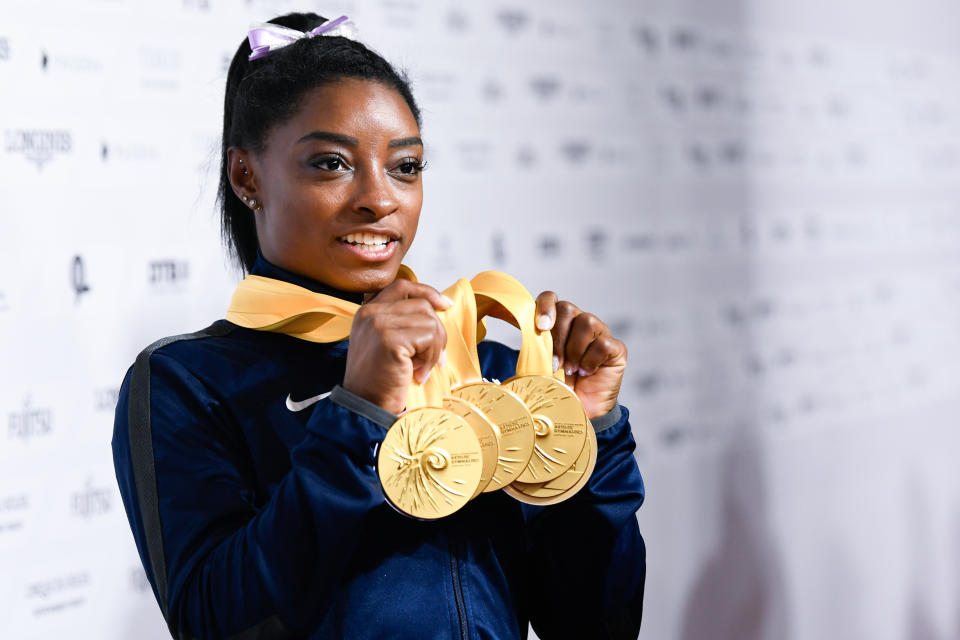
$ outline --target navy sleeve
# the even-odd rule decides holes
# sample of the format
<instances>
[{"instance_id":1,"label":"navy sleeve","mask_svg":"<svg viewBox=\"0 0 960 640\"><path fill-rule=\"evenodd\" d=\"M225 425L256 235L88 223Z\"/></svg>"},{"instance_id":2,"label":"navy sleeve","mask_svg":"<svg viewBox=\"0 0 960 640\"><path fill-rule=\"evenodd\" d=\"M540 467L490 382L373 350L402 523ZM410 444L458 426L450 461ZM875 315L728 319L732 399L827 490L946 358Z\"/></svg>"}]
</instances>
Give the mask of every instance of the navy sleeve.
<instances>
[{"instance_id":1,"label":"navy sleeve","mask_svg":"<svg viewBox=\"0 0 960 640\"><path fill-rule=\"evenodd\" d=\"M636 638L639 634L645 578L645 548L635 514L644 500L644 486L634 454L635 446L627 409L620 406L607 415L593 420L598 442L597 462L588 484L569 500L550 506L523 505L527 525L530 616L534 631L542 638ZM516 352L500 344L483 342L479 351L485 377L506 379L515 374Z\"/></svg>"},{"instance_id":2,"label":"navy sleeve","mask_svg":"<svg viewBox=\"0 0 960 640\"><path fill-rule=\"evenodd\" d=\"M304 441L291 452L292 468L265 504L257 505L253 498L255 482L244 445L229 427L228 410L210 390L179 363L161 351L143 354L124 381L116 416L113 445L117 477L137 546L171 633L175 638L298 638L321 619L330 606L361 529L372 510L385 503L374 467L375 447L386 431L372 420L327 399L318 401L308 422Z\"/></svg>"}]
</instances>

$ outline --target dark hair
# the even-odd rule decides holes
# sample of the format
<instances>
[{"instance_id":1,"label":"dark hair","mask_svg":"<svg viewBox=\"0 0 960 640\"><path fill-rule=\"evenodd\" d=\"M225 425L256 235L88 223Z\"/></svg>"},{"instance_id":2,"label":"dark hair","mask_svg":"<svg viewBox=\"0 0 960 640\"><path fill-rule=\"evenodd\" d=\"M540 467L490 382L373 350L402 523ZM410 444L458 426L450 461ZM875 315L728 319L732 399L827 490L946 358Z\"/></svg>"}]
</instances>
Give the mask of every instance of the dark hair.
<instances>
[{"instance_id":1,"label":"dark hair","mask_svg":"<svg viewBox=\"0 0 960 640\"><path fill-rule=\"evenodd\" d=\"M234 146L254 151L262 150L267 132L272 126L282 123L295 113L304 95L319 86L347 77L375 81L394 89L403 97L419 126L420 113L411 92L408 80L382 57L359 42L338 36L318 36L301 39L258 60L248 61L252 49L246 39L241 43L230 64L226 82L218 201L221 211L221 229L224 241L231 255L246 273L253 267L259 246L253 212L233 193L228 176L227 149ZM326 18L310 13L292 13L272 19L268 22L305 32L310 31L325 22Z\"/></svg>"}]
</instances>

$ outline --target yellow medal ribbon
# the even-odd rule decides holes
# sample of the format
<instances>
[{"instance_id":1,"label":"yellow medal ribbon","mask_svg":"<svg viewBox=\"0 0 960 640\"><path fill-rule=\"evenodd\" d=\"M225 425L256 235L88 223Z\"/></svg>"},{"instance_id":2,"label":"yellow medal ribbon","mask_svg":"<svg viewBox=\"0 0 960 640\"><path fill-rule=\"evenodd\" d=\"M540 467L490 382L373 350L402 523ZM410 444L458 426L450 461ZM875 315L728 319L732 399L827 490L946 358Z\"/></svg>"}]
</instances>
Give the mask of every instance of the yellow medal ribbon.
<instances>
[{"instance_id":1,"label":"yellow medal ribbon","mask_svg":"<svg viewBox=\"0 0 960 640\"><path fill-rule=\"evenodd\" d=\"M330 295L317 293L303 287L280 280L253 275L249 275L237 285L226 314L226 319L236 325L251 329L281 333L312 342L327 343L348 339L354 316L359 308L357 304ZM417 278L409 267L402 264L396 277L416 282Z\"/></svg>"}]
</instances>

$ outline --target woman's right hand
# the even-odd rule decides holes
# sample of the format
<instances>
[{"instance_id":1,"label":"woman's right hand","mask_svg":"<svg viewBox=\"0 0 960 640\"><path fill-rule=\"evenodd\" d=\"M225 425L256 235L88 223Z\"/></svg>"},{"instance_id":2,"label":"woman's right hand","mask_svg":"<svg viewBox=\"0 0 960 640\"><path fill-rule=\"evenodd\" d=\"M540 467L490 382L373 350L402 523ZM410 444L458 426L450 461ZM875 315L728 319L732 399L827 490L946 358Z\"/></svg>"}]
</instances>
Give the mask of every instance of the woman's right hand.
<instances>
[{"instance_id":1,"label":"woman's right hand","mask_svg":"<svg viewBox=\"0 0 960 640\"><path fill-rule=\"evenodd\" d=\"M352 323L343 388L395 414L404 410L411 380L423 384L439 360L446 344L446 332L435 311L449 308L453 304L451 300L430 286L401 279L397 279L360 307Z\"/></svg>"}]
</instances>

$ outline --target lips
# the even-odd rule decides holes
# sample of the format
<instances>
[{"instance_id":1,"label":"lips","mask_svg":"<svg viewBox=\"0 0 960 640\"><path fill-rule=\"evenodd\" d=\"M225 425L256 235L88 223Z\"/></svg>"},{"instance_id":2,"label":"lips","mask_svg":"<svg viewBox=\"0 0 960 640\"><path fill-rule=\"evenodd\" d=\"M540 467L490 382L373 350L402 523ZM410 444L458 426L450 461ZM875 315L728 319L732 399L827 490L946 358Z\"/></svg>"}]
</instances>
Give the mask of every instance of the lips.
<instances>
[{"instance_id":1,"label":"lips","mask_svg":"<svg viewBox=\"0 0 960 640\"><path fill-rule=\"evenodd\" d=\"M345 243L359 246L373 250L385 248L389 242L396 240L384 234L361 232L359 233L352 233L339 237L338 240Z\"/></svg>"},{"instance_id":2,"label":"lips","mask_svg":"<svg viewBox=\"0 0 960 640\"><path fill-rule=\"evenodd\" d=\"M338 242L351 253L362 260L370 262L380 262L391 258L395 253L399 238L381 232L359 231L346 234L337 238Z\"/></svg>"}]
</instances>

